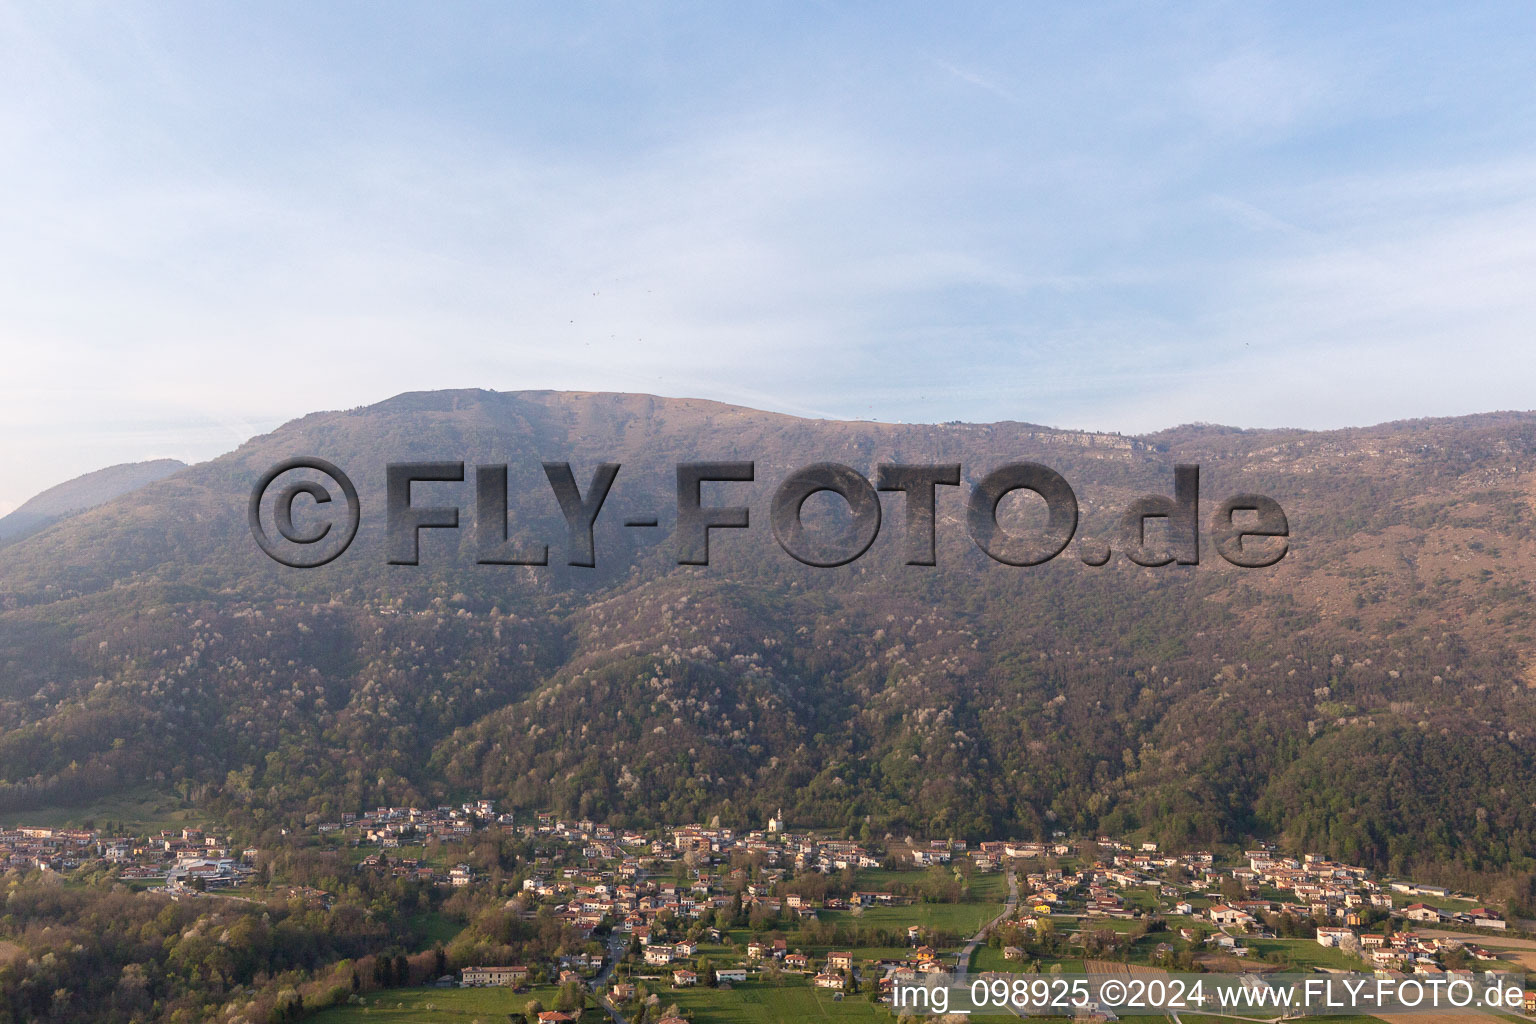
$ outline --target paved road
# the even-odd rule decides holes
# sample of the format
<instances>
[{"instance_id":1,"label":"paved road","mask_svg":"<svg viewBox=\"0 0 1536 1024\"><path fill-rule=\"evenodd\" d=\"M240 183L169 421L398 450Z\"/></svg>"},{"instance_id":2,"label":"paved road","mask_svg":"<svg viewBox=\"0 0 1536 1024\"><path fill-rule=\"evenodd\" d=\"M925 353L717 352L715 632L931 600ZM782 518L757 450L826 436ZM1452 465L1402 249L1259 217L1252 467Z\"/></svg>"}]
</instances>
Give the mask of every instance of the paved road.
<instances>
[{"instance_id":1,"label":"paved road","mask_svg":"<svg viewBox=\"0 0 1536 1024\"><path fill-rule=\"evenodd\" d=\"M601 1007L607 1012L614 1024L628 1024L626 1019L608 998L606 991L607 984L619 960L624 953L629 943L629 935L617 929L610 933L608 944L608 960L601 972L593 981L592 989Z\"/></svg>"},{"instance_id":2,"label":"paved road","mask_svg":"<svg viewBox=\"0 0 1536 1024\"><path fill-rule=\"evenodd\" d=\"M970 940L959 955L956 971L957 976L963 977L968 973L970 960L976 948L985 941L992 928L1010 916L1017 909L1019 894L1016 875L1010 867L1007 876L1009 894L1004 911L997 917L986 923Z\"/></svg>"}]
</instances>

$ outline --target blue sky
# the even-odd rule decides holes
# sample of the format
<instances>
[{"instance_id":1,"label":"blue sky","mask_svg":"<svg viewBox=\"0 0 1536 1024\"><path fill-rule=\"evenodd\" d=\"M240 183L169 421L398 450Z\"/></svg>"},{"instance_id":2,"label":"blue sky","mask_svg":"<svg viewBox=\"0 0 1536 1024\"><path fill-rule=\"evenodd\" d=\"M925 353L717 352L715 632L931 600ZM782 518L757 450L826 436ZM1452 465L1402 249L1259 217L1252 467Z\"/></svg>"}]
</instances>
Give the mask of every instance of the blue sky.
<instances>
[{"instance_id":1,"label":"blue sky","mask_svg":"<svg viewBox=\"0 0 1536 1024\"><path fill-rule=\"evenodd\" d=\"M1536 405L1536 87L1533 4L546 4L34 4L0 6L0 461L0 513L41 488L105 464L152 457L208 458L295 415L428 387L563 388L702 396L805 415L914 421L1012 419L1137 433L1191 421L1327 427Z\"/></svg>"}]
</instances>

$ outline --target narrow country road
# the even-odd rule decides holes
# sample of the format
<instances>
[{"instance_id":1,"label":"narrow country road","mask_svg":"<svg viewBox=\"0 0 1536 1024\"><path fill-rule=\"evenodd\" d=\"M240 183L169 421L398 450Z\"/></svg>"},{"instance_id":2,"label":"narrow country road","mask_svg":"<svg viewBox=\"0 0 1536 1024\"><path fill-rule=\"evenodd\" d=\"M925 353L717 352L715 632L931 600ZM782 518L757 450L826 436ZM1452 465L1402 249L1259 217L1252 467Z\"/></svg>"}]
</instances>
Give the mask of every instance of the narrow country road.
<instances>
[{"instance_id":1,"label":"narrow country road","mask_svg":"<svg viewBox=\"0 0 1536 1024\"><path fill-rule=\"evenodd\" d=\"M992 928L1009 917L1017 908L1019 896L1016 874L1010 866L1007 873L1009 892L1004 911L995 918L985 924L981 928L969 941L959 955L956 970L956 975L962 977L968 974L971 957L978 946L985 941Z\"/></svg>"},{"instance_id":2,"label":"narrow country road","mask_svg":"<svg viewBox=\"0 0 1536 1024\"><path fill-rule=\"evenodd\" d=\"M608 961L602 970L592 983L592 990L601 1008L607 1012L614 1024L629 1024L609 998L606 991L607 984L618 962L628 945L628 940L624 933L614 929L610 934L608 941Z\"/></svg>"}]
</instances>

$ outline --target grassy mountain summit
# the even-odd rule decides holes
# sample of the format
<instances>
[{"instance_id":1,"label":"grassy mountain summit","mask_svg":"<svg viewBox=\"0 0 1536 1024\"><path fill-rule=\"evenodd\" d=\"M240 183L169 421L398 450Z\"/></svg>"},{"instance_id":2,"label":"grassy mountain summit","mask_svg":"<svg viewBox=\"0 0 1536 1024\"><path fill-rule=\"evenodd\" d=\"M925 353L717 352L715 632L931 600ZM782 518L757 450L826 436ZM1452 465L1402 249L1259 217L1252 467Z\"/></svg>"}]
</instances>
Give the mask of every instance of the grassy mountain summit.
<instances>
[{"instance_id":1,"label":"grassy mountain summit","mask_svg":"<svg viewBox=\"0 0 1536 1024\"><path fill-rule=\"evenodd\" d=\"M366 806L479 794L516 806L635 822L708 818L757 826L781 803L794 820L864 830L986 835L1139 830L1172 845L1267 834L1356 861L1453 873L1531 872L1536 851L1536 649L1528 582L1536 556L1536 415L1505 413L1324 432L1189 426L1136 438L1017 423L916 425L807 420L704 401L592 393L450 391L406 394L366 408L313 414L9 544L0 563L0 808L12 810L91 800L128 788L175 788L216 811L258 824L327 817ZM1269 494L1289 516L1290 553L1271 569L1236 569L1203 542L1199 566L1084 565L1075 544L1048 564L1020 568L988 560L966 534L966 496L992 468L1024 459L1048 465L1070 481L1080 507L1079 535L1116 545L1120 511L1140 494L1172 494L1175 463L1199 463L1202 530L1220 500L1239 491ZM961 463L963 486L937 489L937 566L905 565L903 497L886 495L880 536L862 559L835 569L803 567L776 545L767 517L775 487L794 469L822 460L847 464L873 480L880 463ZM357 483L362 512L359 536L343 556L317 570L286 569L260 553L245 522L250 487L268 467L299 454L333 461ZM705 504L749 506L751 528L712 532L710 566L678 566L673 538L677 462L753 460L754 482L705 484ZM385 464L437 460L466 462L466 481L415 485L415 504L458 504L461 528L423 532L420 566L386 564ZM510 539L548 545L550 566L475 565L475 466L506 463ZM596 568L566 566L566 526L540 462L568 462L584 494L598 463L622 465L595 528ZM1008 497L999 510L1006 529L1036 529L1045 518L1029 501ZM835 537L837 514L815 497L806 516ZM625 528L624 518L650 514L658 528Z\"/></svg>"}]
</instances>

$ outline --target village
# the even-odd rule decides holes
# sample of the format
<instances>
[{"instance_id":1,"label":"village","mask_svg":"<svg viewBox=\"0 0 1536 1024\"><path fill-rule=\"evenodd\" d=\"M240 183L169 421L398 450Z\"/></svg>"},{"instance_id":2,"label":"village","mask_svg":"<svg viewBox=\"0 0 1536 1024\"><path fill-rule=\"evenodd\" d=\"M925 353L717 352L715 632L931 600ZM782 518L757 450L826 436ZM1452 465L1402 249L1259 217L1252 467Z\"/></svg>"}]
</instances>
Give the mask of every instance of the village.
<instances>
[{"instance_id":1,"label":"village","mask_svg":"<svg viewBox=\"0 0 1536 1024\"><path fill-rule=\"evenodd\" d=\"M529 1020L613 1019L623 1021L708 1021L721 1002L749 992L771 1012L838 1018L858 1003L868 1012L887 1001L892 987L932 973L989 975L1115 969L1122 964L1150 971L1374 971L1384 977L1455 977L1470 971L1524 972L1536 955L1525 925L1471 895L1309 855L1287 856L1266 848L1224 852L1160 852L1155 843L1058 834L1048 841L968 841L898 836L863 843L814 829L789 828L780 813L759 831L693 824L641 831L545 814L499 813L490 799L451 807L386 807L313 824L290 838L347 851L356 868L450 893L493 884L483 873L453 857L479 836L513 836L537 853L497 890L526 917L554 917L585 943L545 962L460 964L431 982L419 998L492 1000L515 1010L538 1005ZM259 848L232 849L226 836L192 827L141 836L107 835L95 830L17 826L0 832L0 854L12 870L107 871L123 882L181 899L249 898L263 857ZM266 885L324 906L329 892L267 880ZM545 1008L536 997L559 994L565 1007ZM1526 992L1526 1012L1536 1014L1536 993Z\"/></svg>"}]
</instances>

